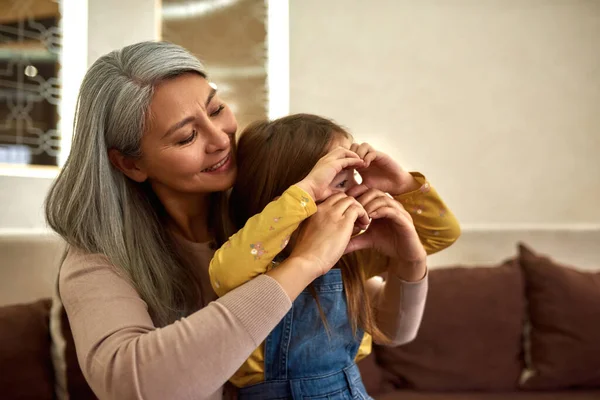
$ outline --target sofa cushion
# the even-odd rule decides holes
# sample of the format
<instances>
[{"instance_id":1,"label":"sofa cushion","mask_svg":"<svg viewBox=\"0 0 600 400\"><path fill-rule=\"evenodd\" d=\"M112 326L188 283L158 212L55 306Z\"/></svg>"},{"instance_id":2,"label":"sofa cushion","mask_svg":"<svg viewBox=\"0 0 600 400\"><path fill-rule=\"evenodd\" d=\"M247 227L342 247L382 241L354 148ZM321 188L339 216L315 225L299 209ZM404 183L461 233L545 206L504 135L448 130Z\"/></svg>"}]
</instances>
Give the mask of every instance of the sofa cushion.
<instances>
[{"instance_id":1,"label":"sofa cushion","mask_svg":"<svg viewBox=\"0 0 600 400\"><path fill-rule=\"evenodd\" d=\"M8 233L0 231L0 305L23 304L39 299L51 297L54 284L56 280L57 270L64 252L65 243L56 234L48 233Z\"/></svg>"},{"instance_id":2,"label":"sofa cushion","mask_svg":"<svg viewBox=\"0 0 600 400\"><path fill-rule=\"evenodd\" d=\"M547 257L538 255L521 243L519 247L519 258L525 273L529 315L531 323L530 338L530 357L533 374L522 384L525 389L600 388L600 273L582 272L559 264Z\"/></svg>"},{"instance_id":3,"label":"sofa cushion","mask_svg":"<svg viewBox=\"0 0 600 400\"><path fill-rule=\"evenodd\" d=\"M0 392L2 398L13 399L53 399L53 372L50 351L50 338L48 326L49 312L51 303L50 298L26 304L11 305L0 307L0 372Z\"/></svg>"},{"instance_id":4,"label":"sofa cushion","mask_svg":"<svg viewBox=\"0 0 600 400\"><path fill-rule=\"evenodd\" d=\"M529 392L469 392L437 393L399 390L398 391L380 396L377 396L377 400L596 400L600 399L600 391L575 391Z\"/></svg>"},{"instance_id":5,"label":"sofa cushion","mask_svg":"<svg viewBox=\"0 0 600 400\"><path fill-rule=\"evenodd\" d=\"M416 339L411 343L395 348L376 347L377 361L385 371L386 377L397 387L436 391L483 390L512 390L518 388L518 381L524 365L522 355L522 332L525 315L524 282L521 270L515 261L511 260L493 268L481 267L469 268L457 267L433 270L429 274L429 292L422 323Z\"/></svg>"},{"instance_id":6,"label":"sofa cushion","mask_svg":"<svg viewBox=\"0 0 600 400\"><path fill-rule=\"evenodd\" d=\"M52 305L50 321L50 329L52 340L52 348L53 362L55 374L55 388L57 400L68 400L72 399L83 400L94 400L96 397L84 377L78 362L75 345L68 318L57 290L55 290L52 301Z\"/></svg>"},{"instance_id":7,"label":"sofa cushion","mask_svg":"<svg viewBox=\"0 0 600 400\"><path fill-rule=\"evenodd\" d=\"M66 342L65 355L67 370L67 384L69 395L71 399L79 399L83 400L90 399L97 399L84 377L78 362L74 341L67 315L63 308L61 325L64 338Z\"/></svg>"},{"instance_id":8,"label":"sofa cushion","mask_svg":"<svg viewBox=\"0 0 600 400\"><path fill-rule=\"evenodd\" d=\"M361 376L366 390L371 396L376 395L382 392L383 377L381 368L377 364L375 355L376 354L372 353L357 363L360 370Z\"/></svg>"}]
</instances>

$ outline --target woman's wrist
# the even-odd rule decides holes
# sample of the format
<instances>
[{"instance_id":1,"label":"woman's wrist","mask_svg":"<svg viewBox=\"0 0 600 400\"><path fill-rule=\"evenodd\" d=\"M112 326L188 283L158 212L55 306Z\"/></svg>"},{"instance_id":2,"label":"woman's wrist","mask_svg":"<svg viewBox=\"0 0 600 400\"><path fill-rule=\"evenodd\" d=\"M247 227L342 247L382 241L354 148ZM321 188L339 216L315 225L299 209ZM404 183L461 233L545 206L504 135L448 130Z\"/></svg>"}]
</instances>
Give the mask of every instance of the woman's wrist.
<instances>
[{"instance_id":1,"label":"woman's wrist","mask_svg":"<svg viewBox=\"0 0 600 400\"><path fill-rule=\"evenodd\" d=\"M269 276L277 281L287 294L291 301L295 300L298 295L313 281L321 274L318 268L315 267L314 262L302 257L295 256L291 256L265 274Z\"/></svg>"}]
</instances>

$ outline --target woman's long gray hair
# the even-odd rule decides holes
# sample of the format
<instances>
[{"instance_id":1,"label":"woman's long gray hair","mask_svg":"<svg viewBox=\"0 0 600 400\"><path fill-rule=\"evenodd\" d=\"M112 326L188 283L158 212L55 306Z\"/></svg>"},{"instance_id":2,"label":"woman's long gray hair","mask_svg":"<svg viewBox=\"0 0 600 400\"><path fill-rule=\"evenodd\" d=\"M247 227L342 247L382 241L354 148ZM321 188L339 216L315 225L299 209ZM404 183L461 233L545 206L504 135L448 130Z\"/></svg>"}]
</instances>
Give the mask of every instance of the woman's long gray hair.
<instances>
[{"instance_id":1,"label":"woman's long gray hair","mask_svg":"<svg viewBox=\"0 0 600 400\"><path fill-rule=\"evenodd\" d=\"M163 326L195 310L198 305L199 294L190 270L176 250L176 242L164 225L165 211L147 183L135 183L111 165L107 151L113 148L130 157L141 156L140 144L154 89L158 83L187 72L194 72L206 77L203 66L198 59L179 46L162 42L141 42L110 53L98 59L87 72L81 86L78 99L71 152L61 172L50 191L46 201L46 216L48 224L71 245L89 253L100 253L125 274L145 302L156 325Z\"/></svg>"}]
</instances>

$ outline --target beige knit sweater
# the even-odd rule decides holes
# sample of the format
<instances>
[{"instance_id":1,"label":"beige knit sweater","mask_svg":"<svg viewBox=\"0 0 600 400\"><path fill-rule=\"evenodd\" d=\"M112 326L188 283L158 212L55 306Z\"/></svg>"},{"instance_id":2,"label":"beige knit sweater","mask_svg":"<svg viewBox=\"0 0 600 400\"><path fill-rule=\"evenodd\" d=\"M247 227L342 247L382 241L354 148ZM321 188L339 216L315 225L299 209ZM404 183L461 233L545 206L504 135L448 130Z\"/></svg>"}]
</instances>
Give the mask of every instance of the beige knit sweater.
<instances>
[{"instance_id":1,"label":"beige knit sweater","mask_svg":"<svg viewBox=\"0 0 600 400\"><path fill-rule=\"evenodd\" d=\"M202 301L197 312L166 327L156 329L148 313L146 304L128 282L104 256L84 253L75 249L70 250L61 269L59 280L59 291L67 313L75 340L78 358L87 381L100 399L221 399L223 385L262 342L291 307L291 301L278 283L268 276L260 276L218 299L210 286L208 268L213 252L207 244L184 242L183 250L196 267L194 272L202 291ZM414 283L408 283L392 277L385 282L372 282L369 289L378 299L380 322L393 328L395 342L409 341L415 336L423 312L427 289L427 279Z\"/></svg>"}]
</instances>

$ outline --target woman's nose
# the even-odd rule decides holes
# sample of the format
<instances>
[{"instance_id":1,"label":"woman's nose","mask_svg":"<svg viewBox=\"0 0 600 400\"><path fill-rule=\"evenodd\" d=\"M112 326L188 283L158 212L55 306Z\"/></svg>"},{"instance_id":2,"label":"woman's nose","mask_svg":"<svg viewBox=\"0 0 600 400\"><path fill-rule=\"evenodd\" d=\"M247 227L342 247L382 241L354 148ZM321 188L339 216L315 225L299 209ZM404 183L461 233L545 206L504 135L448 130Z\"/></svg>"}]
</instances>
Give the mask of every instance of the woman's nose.
<instances>
[{"instance_id":1,"label":"woman's nose","mask_svg":"<svg viewBox=\"0 0 600 400\"><path fill-rule=\"evenodd\" d=\"M209 139L207 143L206 150L207 153L211 153L226 150L230 147L230 136L225 132L218 127L211 127L209 135Z\"/></svg>"}]
</instances>

